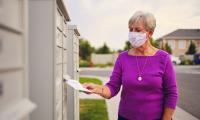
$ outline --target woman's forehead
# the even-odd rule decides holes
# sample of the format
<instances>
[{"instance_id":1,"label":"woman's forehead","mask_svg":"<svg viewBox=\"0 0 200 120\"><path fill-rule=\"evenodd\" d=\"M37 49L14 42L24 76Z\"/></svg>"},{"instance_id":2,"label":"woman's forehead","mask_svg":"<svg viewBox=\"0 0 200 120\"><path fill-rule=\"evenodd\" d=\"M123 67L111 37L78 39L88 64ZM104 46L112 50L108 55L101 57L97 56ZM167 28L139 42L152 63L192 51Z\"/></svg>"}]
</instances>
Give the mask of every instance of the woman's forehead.
<instances>
[{"instance_id":1,"label":"woman's forehead","mask_svg":"<svg viewBox=\"0 0 200 120\"><path fill-rule=\"evenodd\" d=\"M136 22L134 22L131 27L131 28L135 29L133 28L138 28L143 29L144 27L144 23L140 21Z\"/></svg>"}]
</instances>

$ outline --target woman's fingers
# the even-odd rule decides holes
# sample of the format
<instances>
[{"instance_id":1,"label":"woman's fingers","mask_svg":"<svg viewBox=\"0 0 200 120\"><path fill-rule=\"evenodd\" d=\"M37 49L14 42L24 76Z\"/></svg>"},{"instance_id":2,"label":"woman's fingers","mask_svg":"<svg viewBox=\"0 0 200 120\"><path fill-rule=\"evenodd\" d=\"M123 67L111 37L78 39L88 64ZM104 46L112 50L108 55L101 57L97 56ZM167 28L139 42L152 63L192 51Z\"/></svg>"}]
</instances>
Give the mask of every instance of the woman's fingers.
<instances>
[{"instance_id":1,"label":"woman's fingers","mask_svg":"<svg viewBox=\"0 0 200 120\"><path fill-rule=\"evenodd\" d=\"M83 87L87 89L92 89L93 87L94 86L90 83L86 83L82 84Z\"/></svg>"},{"instance_id":2,"label":"woman's fingers","mask_svg":"<svg viewBox=\"0 0 200 120\"><path fill-rule=\"evenodd\" d=\"M95 85L92 83L84 83L83 86L84 88L89 89L93 89Z\"/></svg>"},{"instance_id":3,"label":"woman's fingers","mask_svg":"<svg viewBox=\"0 0 200 120\"><path fill-rule=\"evenodd\" d=\"M84 87L88 85L90 83L84 83L82 84Z\"/></svg>"},{"instance_id":4,"label":"woman's fingers","mask_svg":"<svg viewBox=\"0 0 200 120\"><path fill-rule=\"evenodd\" d=\"M84 83L83 86L84 88L88 89L90 86L90 84L88 83Z\"/></svg>"},{"instance_id":5,"label":"woman's fingers","mask_svg":"<svg viewBox=\"0 0 200 120\"><path fill-rule=\"evenodd\" d=\"M81 85L83 86L83 87L87 89L88 89L89 85L88 83L85 83ZM87 94L91 94L91 92L81 91Z\"/></svg>"},{"instance_id":6,"label":"woman's fingers","mask_svg":"<svg viewBox=\"0 0 200 120\"><path fill-rule=\"evenodd\" d=\"M91 83L85 83L83 84L82 84L84 88L85 88L91 91L92 92L83 92L87 94L97 93L97 86L95 84Z\"/></svg>"}]
</instances>

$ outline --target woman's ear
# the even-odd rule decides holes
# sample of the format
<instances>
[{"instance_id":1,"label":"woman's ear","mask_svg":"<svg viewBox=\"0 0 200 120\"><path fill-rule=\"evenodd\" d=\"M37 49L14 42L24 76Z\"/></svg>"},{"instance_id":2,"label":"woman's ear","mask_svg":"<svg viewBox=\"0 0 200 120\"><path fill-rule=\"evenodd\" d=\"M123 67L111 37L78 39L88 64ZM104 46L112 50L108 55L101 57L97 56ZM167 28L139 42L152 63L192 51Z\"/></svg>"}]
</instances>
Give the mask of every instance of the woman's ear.
<instances>
[{"instance_id":1,"label":"woman's ear","mask_svg":"<svg viewBox=\"0 0 200 120\"><path fill-rule=\"evenodd\" d=\"M148 32L148 37L151 38L153 34L153 32L151 31Z\"/></svg>"},{"instance_id":2,"label":"woman's ear","mask_svg":"<svg viewBox=\"0 0 200 120\"><path fill-rule=\"evenodd\" d=\"M146 37L149 41L151 37L152 39L153 32L149 31L145 34L147 34Z\"/></svg>"}]
</instances>

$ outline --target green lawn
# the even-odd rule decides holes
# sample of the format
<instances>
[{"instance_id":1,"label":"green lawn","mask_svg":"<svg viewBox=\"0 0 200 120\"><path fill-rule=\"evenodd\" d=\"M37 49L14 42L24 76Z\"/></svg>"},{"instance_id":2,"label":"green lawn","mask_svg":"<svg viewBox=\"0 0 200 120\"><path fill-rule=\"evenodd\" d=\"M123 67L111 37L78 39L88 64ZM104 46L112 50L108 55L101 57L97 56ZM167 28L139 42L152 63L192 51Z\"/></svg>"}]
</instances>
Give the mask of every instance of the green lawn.
<instances>
[{"instance_id":1,"label":"green lawn","mask_svg":"<svg viewBox=\"0 0 200 120\"><path fill-rule=\"evenodd\" d=\"M102 85L102 81L98 79L94 78L86 77L80 77L80 80L79 80L81 84L86 83L86 82L89 83L93 83L97 84Z\"/></svg>"},{"instance_id":2,"label":"green lawn","mask_svg":"<svg viewBox=\"0 0 200 120\"><path fill-rule=\"evenodd\" d=\"M80 120L108 120L108 116L106 104L105 100L88 99L80 99ZM87 82L88 83L93 83L97 84L102 85L102 81L98 79L94 78L86 77L80 77L80 83L82 83L82 84Z\"/></svg>"},{"instance_id":3,"label":"green lawn","mask_svg":"<svg viewBox=\"0 0 200 120\"><path fill-rule=\"evenodd\" d=\"M89 99L81 99L80 102L80 120L108 120L108 115L106 105L105 100L101 100Z\"/></svg>"}]
</instances>

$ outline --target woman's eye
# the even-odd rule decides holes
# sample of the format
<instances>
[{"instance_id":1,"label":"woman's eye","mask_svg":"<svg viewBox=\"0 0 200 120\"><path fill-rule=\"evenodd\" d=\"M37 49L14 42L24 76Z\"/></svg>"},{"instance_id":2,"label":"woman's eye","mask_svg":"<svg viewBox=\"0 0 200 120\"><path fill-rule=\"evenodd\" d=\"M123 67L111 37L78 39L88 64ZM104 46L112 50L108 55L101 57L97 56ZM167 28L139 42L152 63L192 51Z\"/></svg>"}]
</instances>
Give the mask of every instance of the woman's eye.
<instances>
[{"instance_id":1,"label":"woman's eye","mask_svg":"<svg viewBox=\"0 0 200 120\"><path fill-rule=\"evenodd\" d=\"M141 30L139 29L135 29L136 32L141 32Z\"/></svg>"}]
</instances>

